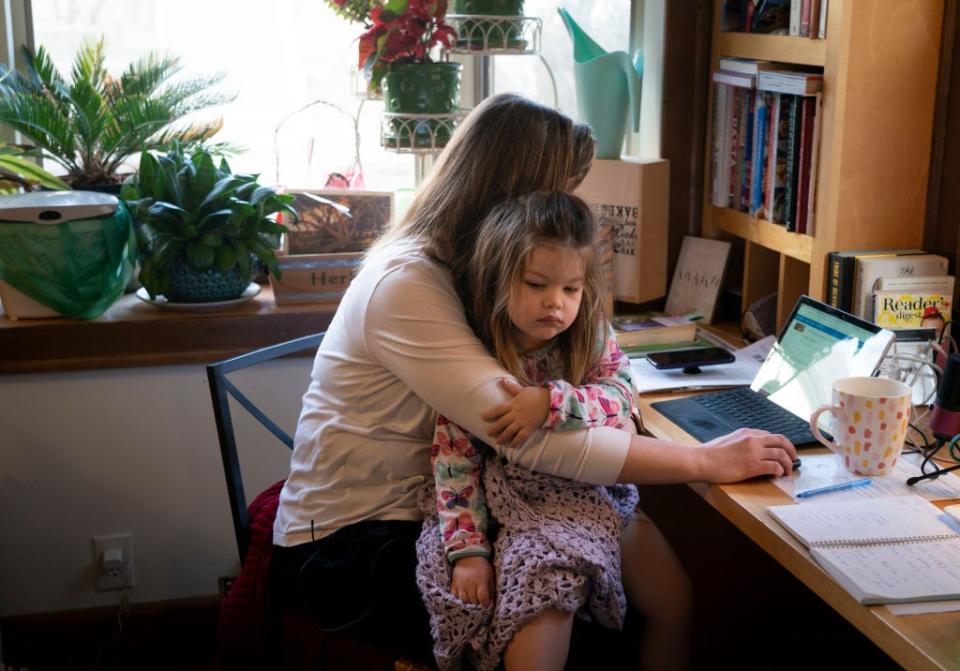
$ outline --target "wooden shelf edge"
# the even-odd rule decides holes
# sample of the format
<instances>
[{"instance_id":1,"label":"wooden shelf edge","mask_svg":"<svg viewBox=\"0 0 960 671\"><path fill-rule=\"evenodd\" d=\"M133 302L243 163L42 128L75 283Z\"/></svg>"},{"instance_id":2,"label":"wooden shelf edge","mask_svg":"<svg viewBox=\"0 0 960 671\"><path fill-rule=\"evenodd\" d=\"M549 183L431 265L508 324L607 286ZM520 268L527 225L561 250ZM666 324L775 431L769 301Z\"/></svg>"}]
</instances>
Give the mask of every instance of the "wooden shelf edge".
<instances>
[{"instance_id":1,"label":"wooden shelf edge","mask_svg":"<svg viewBox=\"0 0 960 671\"><path fill-rule=\"evenodd\" d=\"M722 32L721 36L720 55L724 56L810 65L823 67L826 61L826 40L776 35L730 32Z\"/></svg>"},{"instance_id":2,"label":"wooden shelf edge","mask_svg":"<svg viewBox=\"0 0 960 671\"><path fill-rule=\"evenodd\" d=\"M727 208L720 208L710 205L710 221L718 229L809 264L812 258L813 238L803 234L787 232L783 226L754 218L747 214Z\"/></svg>"},{"instance_id":3,"label":"wooden shelf edge","mask_svg":"<svg viewBox=\"0 0 960 671\"><path fill-rule=\"evenodd\" d=\"M265 346L325 330L331 320L337 305L318 303L276 306L270 287L264 287L259 296L249 302L213 312L178 312L159 310L140 301L131 294L122 297L102 316L92 320L40 319L13 321L0 316L0 375L202 364L229 358Z\"/></svg>"}]
</instances>

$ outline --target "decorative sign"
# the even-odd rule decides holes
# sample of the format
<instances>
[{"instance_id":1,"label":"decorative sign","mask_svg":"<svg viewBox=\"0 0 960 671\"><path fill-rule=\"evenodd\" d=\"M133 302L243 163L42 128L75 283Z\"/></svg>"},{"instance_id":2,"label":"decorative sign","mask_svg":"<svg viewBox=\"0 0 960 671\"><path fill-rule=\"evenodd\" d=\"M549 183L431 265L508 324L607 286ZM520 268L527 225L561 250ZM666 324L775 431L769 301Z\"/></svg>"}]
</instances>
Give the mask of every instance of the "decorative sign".
<instances>
[{"instance_id":1,"label":"decorative sign","mask_svg":"<svg viewBox=\"0 0 960 671\"><path fill-rule=\"evenodd\" d=\"M278 256L278 261L282 277L278 280L270 274L270 281L273 288L275 300L278 305L298 303L336 303L341 299L357 271L362 259L362 253L345 253L341 254L329 254Z\"/></svg>"},{"instance_id":2,"label":"decorative sign","mask_svg":"<svg viewBox=\"0 0 960 671\"><path fill-rule=\"evenodd\" d=\"M297 223L285 222L289 229L285 239L285 253L290 254L314 254L356 252L365 250L379 235L392 218L394 207L394 194L390 192L379 192L339 189L319 190L290 190L295 197L293 205L299 216Z\"/></svg>"},{"instance_id":3,"label":"decorative sign","mask_svg":"<svg viewBox=\"0 0 960 671\"><path fill-rule=\"evenodd\" d=\"M731 245L724 241L685 236L669 290L665 311L669 315L680 315L695 312L702 314L704 323L711 323Z\"/></svg>"}]
</instances>

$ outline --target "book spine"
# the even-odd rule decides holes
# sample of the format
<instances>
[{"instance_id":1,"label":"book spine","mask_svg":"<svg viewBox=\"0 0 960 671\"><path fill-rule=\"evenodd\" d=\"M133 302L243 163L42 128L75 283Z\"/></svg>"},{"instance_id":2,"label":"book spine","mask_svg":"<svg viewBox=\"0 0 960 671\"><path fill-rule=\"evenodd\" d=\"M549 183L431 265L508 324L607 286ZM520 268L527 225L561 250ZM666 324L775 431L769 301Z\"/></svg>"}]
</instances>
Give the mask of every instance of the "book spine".
<instances>
[{"instance_id":1,"label":"book spine","mask_svg":"<svg viewBox=\"0 0 960 671\"><path fill-rule=\"evenodd\" d=\"M819 23L820 7L821 5L820 0L811 0L810 25L809 33L808 37L812 39L817 39L819 30Z\"/></svg>"},{"instance_id":2,"label":"book spine","mask_svg":"<svg viewBox=\"0 0 960 671\"><path fill-rule=\"evenodd\" d=\"M794 199L795 217L795 230L799 233L804 233L806 229L806 223L810 182L810 172L813 113L814 98L805 97L800 99L800 104L798 108L798 124L800 128L799 154L796 179L796 195Z\"/></svg>"},{"instance_id":3,"label":"book spine","mask_svg":"<svg viewBox=\"0 0 960 671\"><path fill-rule=\"evenodd\" d=\"M766 114L765 97L758 92L755 103L755 113L753 139L753 151L751 165L750 210L754 217L761 206L762 198L763 161L765 144L764 140L765 136Z\"/></svg>"},{"instance_id":4,"label":"book spine","mask_svg":"<svg viewBox=\"0 0 960 671\"><path fill-rule=\"evenodd\" d=\"M796 231L796 203L797 197L799 153L802 123L798 119L801 107L801 98L791 95L789 109L788 135L784 185L785 189L783 201L782 217L786 230L790 232Z\"/></svg>"},{"instance_id":5,"label":"book spine","mask_svg":"<svg viewBox=\"0 0 960 671\"><path fill-rule=\"evenodd\" d=\"M941 276L922 276L890 277L880 278L877 291L909 291L913 292L922 291L952 294L955 278L949 275Z\"/></svg>"},{"instance_id":6,"label":"book spine","mask_svg":"<svg viewBox=\"0 0 960 671\"><path fill-rule=\"evenodd\" d=\"M741 154L740 150L742 142L741 132L742 128L743 104L743 97L739 89L732 89L730 95L732 108L729 131L730 135L728 178L727 206L735 209L738 207L740 186L739 181L740 168L739 163Z\"/></svg>"},{"instance_id":7,"label":"book spine","mask_svg":"<svg viewBox=\"0 0 960 671\"><path fill-rule=\"evenodd\" d=\"M721 169L723 157L723 138L724 134L723 115L726 108L726 101L727 85L717 84L715 90L713 112L713 122L711 150L711 162L712 190L711 201L713 205L724 208L721 186Z\"/></svg>"},{"instance_id":8,"label":"book spine","mask_svg":"<svg viewBox=\"0 0 960 671\"><path fill-rule=\"evenodd\" d=\"M753 21L754 14L756 10L755 3L758 0L744 0L746 6L741 11L741 20L740 31L745 32L751 32L751 28Z\"/></svg>"},{"instance_id":9,"label":"book spine","mask_svg":"<svg viewBox=\"0 0 960 671\"><path fill-rule=\"evenodd\" d=\"M827 262L828 276L827 304L833 307L840 308L839 290L841 267L839 254L836 252L829 252Z\"/></svg>"},{"instance_id":10,"label":"book spine","mask_svg":"<svg viewBox=\"0 0 960 671\"><path fill-rule=\"evenodd\" d=\"M772 221L773 202L775 186L779 116L781 96L774 93L770 99L767 113L766 144L763 169L764 174L762 186L763 191L762 198L761 212L758 218Z\"/></svg>"},{"instance_id":11,"label":"book spine","mask_svg":"<svg viewBox=\"0 0 960 671\"><path fill-rule=\"evenodd\" d=\"M827 264L829 275L829 281L827 299L828 305L849 312L852 303L855 261L855 257L843 255L840 251L829 252Z\"/></svg>"},{"instance_id":12,"label":"book spine","mask_svg":"<svg viewBox=\"0 0 960 671\"><path fill-rule=\"evenodd\" d=\"M736 91L734 87L727 86L722 117L722 126L720 176L720 197L721 207L730 207L730 178L731 144L733 140L733 122L734 104L736 97Z\"/></svg>"},{"instance_id":13,"label":"book spine","mask_svg":"<svg viewBox=\"0 0 960 671\"><path fill-rule=\"evenodd\" d=\"M780 119L781 98L780 94L773 94L771 107L769 113L767 143L764 174L763 216L759 217L773 221L773 205L776 177L778 130Z\"/></svg>"},{"instance_id":14,"label":"book spine","mask_svg":"<svg viewBox=\"0 0 960 671\"><path fill-rule=\"evenodd\" d=\"M820 39L825 39L827 31L827 22L828 0L820 0L818 33L817 37Z\"/></svg>"},{"instance_id":15,"label":"book spine","mask_svg":"<svg viewBox=\"0 0 960 671\"><path fill-rule=\"evenodd\" d=\"M802 0L801 4L799 30L799 37L810 37L811 5L812 0Z\"/></svg>"},{"instance_id":16,"label":"book spine","mask_svg":"<svg viewBox=\"0 0 960 671\"><path fill-rule=\"evenodd\" d=\"M840 266L840 275L839 304L837 307L847 312L852 312L856 263L856 258L852 256L841 257Z\"/></svg>"},{"instance_id":17,"label":"book spine","mask_svg":"<svg viewBox=\"0 0 960 671\"><path fill-rule=\"evenodd\" d=\"M755 84L755 76L738 73L728 72L719 70L712 73L712 78L715 83L744 88L753 88Z\"/></svg>"},{"instance_id":18,"label":"book spine","mask_svg":"<svg viewBox=\"0 0 960 671\"><path fill-rule=\"evenodd\" d=\"M803 77L778 77L775 72L771 72L768 76L766 72L757 77L757 88L766 91L797 95L812 95L819 92L822 88L822 76L814 75Z\"/></svg>"},{"instance_id":19,"label":"book spine","mask_svg":"<svg viewBox=\"0 0 960 671\"><path fill-rule=\"evenodd\" d=\"M739 159L740 165L738 180L739 191L735 204L737 209L742 212L749 212L750 181L752 152L752 137L754 118L754 109L755 91L745 89L742 93L743 101L743 112L741 120L742 125L740 155Z\"/></svg>"},{"instance_id":20,"label":"book spine","mask_svg":"<svg viewBox=\"0 0 960 671\"><path fill-rule=\"evenodd\" d=\"M810 156L810 169L807 204L804 232L809 235L814 235L816 214L817 181L819 157L819 145L822 109L822 94L817 93L811 108L812 114L812 132Z\"/></svg>"},{"instance_id":21,"label":"book spine","mask_svg":"<svg viewBox=\"0 0 960 671\"><path fill-rule=\"evenodd\" d=\"M769 215L772 222L779 224L785 224L785 201L788 184L788 166L792 141L790 137L790 120L793 102L797 97L789 95L782 95L779 102L778 121L775 131L776 139L776 152L773 158L773 173L771 202Z\"/></svg>"},{"instance_id":22,"label":"book spine","mask_svg":"<svg viewBox=\"0 0 960 671\"><path fill-rule=\"evenodd\" d=\"M800 36L800 21L802 0L791 0L790 11L789 34L791 36Z\"/></svg>"},{"instance_id":23,"label":"book spine","mask_svg":"<svg viewBox=\"0 0 960 671\"><path fill-rule=\"evenodd\" d=\"M761 24L769 0L756 0L756 5L751 14L750 26L748 32L757 32Z\"/></svg>"}]
</instances>

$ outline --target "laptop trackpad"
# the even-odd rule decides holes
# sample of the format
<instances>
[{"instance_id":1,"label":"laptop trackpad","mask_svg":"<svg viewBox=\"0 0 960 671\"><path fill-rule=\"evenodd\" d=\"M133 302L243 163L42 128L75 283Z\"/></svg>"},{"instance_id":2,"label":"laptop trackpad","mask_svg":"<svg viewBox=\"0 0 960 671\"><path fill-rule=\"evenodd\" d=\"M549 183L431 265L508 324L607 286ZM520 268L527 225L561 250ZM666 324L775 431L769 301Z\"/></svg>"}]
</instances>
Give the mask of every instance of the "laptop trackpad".
<instances>
[{"instance_id":1,"label":"laptop trackpad","mask_svg":"<svg viewBox=\"0 0 960 671\"><path fill-rule=\"evenodd\" d=\"M658 411L700 442L706 442L715 438L732 433L737 427L723 421L717 416L707 411L700 405L687 399L674 399L651 404L652 408Z\"/></svg>"}]
</instances>

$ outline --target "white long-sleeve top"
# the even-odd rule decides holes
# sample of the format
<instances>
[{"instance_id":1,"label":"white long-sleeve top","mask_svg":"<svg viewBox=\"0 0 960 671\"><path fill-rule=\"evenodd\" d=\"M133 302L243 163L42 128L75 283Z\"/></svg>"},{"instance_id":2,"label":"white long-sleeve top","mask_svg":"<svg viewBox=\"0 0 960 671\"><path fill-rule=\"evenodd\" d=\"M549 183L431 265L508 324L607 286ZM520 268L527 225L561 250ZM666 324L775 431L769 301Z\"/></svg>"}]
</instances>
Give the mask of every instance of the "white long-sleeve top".
<instances>
[{"instance_id":1,"label":"white long-sleeve top","mask_svg":"<svg viewBox=\"0 0 960 671\"><path fill-rule=\"evenodd\" d=\"M438 411L476 436L484 436L487 430L480 413L508 399L498 380L508 375L471 331L448 269L425 255L412 243L393 243L374 252L366 261L346 292L318 351L296 431L290 473L283 488L274 527L274 544L291 547L326 535L361 520L420 520L416 499L418 489L430 476L430 447ZM562 433L540 429L519 450L503 449L506 457L531 469L594 484L614 484L627 456L631 434L609 426Z\"/></svg>"}]
</instances>

